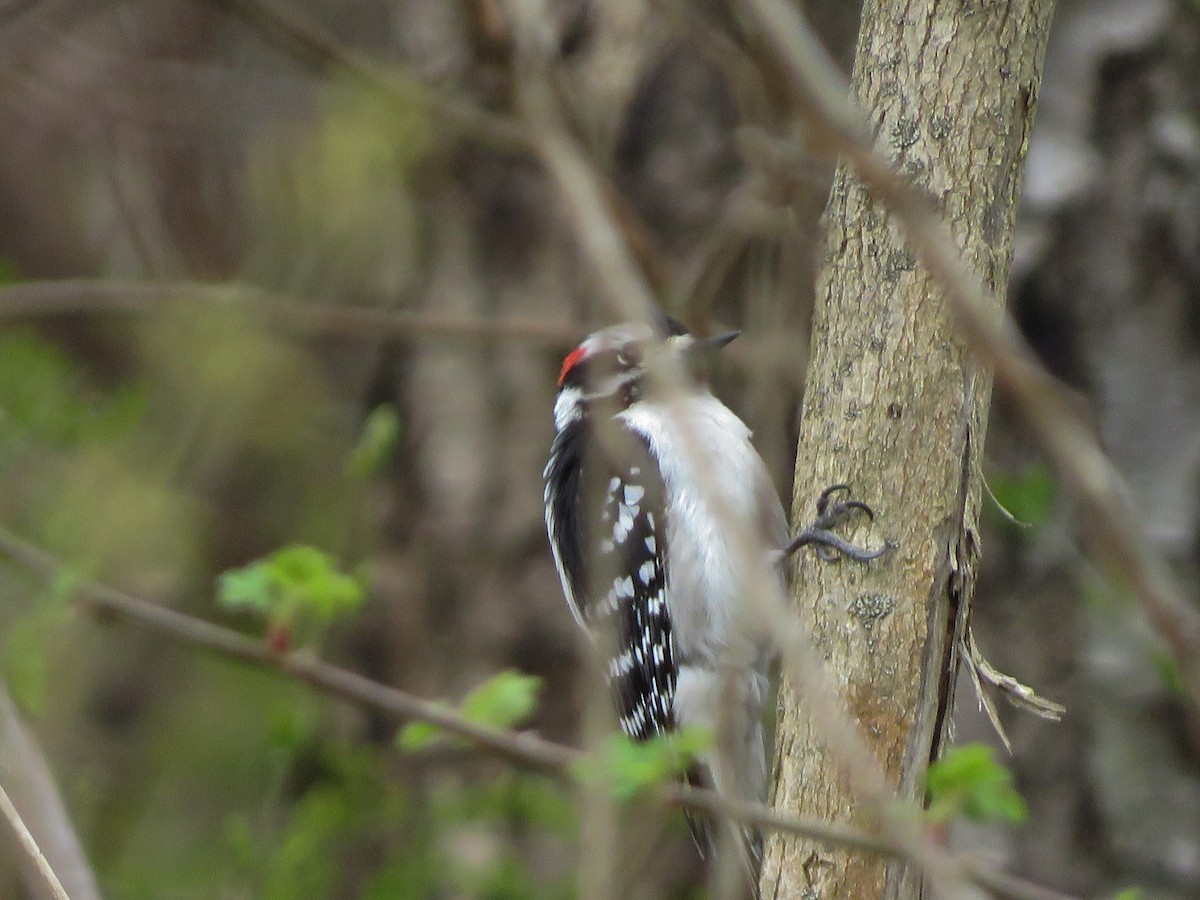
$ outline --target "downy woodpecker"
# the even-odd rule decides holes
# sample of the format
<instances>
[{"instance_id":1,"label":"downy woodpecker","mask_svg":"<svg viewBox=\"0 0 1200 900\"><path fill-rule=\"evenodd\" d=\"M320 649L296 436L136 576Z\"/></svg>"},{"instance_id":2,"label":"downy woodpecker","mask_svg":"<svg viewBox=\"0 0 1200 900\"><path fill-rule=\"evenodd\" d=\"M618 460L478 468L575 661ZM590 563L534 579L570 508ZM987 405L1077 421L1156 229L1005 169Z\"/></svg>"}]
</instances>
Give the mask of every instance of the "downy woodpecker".
<instances>
[{"instance_id":1,"label":"downy woodpecker","mask_svg":"<svg viewBox=\"0 0 1200 900\"><path fill-rule=\"evenodd\" d=\"M764 801L768 787L762 721L769 694L770 649L765 625L746 613L745 567L759 561L784 588L783 556L804 544L816 543L825 555L838 552L864 561L880 554L857 549L827 530L851 512L871 510L854 500L829 505L836 486L821 495L816 522L790 543L784 511L746 425L708 391L701 373L706 358L738 335L694 339L679 322L665 318L658 328L640 324L619 325L593 333L564 358L553 415L556 433L544 473L545 520L553 555L571 611L607 657L606 673L622 731L636 741L686 726L701 726L718 737L692 779L739 800ZM649 376L647 361L656 353L673 354L685 389L663 393ZM728 532L728 522L742 523L762 552L760 561L739 558ZM701 853L709 852L713 831L692 819ZM761 842L748 832L745 847L755 869Z\"/></svg>"}]
</instances>

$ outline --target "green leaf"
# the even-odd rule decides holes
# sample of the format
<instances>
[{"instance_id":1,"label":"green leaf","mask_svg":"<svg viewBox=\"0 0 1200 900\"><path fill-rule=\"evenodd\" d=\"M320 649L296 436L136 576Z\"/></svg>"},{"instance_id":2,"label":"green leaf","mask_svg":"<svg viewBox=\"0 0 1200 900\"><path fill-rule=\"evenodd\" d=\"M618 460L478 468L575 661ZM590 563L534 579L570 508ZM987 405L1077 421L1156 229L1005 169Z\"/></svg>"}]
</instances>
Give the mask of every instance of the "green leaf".
<instances>
[{"instance_id":1,"label":"green leaf","mask_svg":"<svg viewBox=\"0 0 1200 900\"><path fill-rule=\"evenodd\" d=\"M359 892L348 886L360 877L359 869L347 866L359 847L386 847L400 837L396 830L407 819L405 797L388 777L379 755L371 749L350 744L322 743L319 747L316 780L291 807L286 829L274 849L268 848L263 889L245 893L268 900L359 896ZM254 836L260 843L270 840L270 830L259 823ZM417 839L415 848L419 859L428 857L428 850Z\"/></svg>"},{"instance_id":2,"label":"green leaf","mask_svg":"<svg viewBox=\"0 0 1200 900\"><path fill-rule=\"evenodd\" d=\"M353 476L364 480L380 472L389 459L394 453L399 440L401 430L399 417L395 407L385 404L377 407L371 412L364 424L358 443L351 453L347 462L348 472Z\"/></svg>"},{"instance_id":3,"label":"green leaf","mask_svg":"<svg viewBox=\"0 0 1200 900\"><path fill-rule=\"evenodd\" d=\"M1014 477L1001 472L991 473L987 480L997 504L1019 523L1035 527L1046 523L1052 514L1056 498L1056 486L1050 469L1043 463L1036 463L1028 467L1024 473Z\"/></svg>"},{"instance_id":4,"label":"green leaf","mask_svg":"<svg viewBox=\"0 0 1200 900\"><path fill-rule=\"evenodd\" d=\"M682 755L688 765L713 745L713 734L707 729L693 726L680 729L670 735L670 742L675 753Z\"/></svg>"},{"instance_id":5,"label":"green leaf","mask_svg":"<svg viewBox=\"0 0 1200 900\"><path fill-rule=\"evenodd\" d=\"M402 750L409 752L416 752L426 749L436 743L442 735L441 729L430 723L419 721L409 723L402 728L397 737L396 744Z\"/></svg>"},{"instance_id":6,"label":"green leaf","mask_svg":"<svg viewBox=\"0 0 1200 900\"><path fill-rule=\"evenodd\" d=\"M288 703L279 705L269 710L265 715L265 720L268 724L270 742L276 748L290 752L297 752L301 747L315 742L319 729L319 717L315 706L305 703Z\"/></svg>"},{"instance_id":7,"label":"green leaf","mask_svg":"<svg viewBox=\"0 0 1200 900\"><path fill-rule=\"evenodd\" d=\"M1013 786L1013 777L1010 771L994 759L994 748L981 744L969 744L950 750L943 759L937 761L930 766L927 778L929 801L928 817L935 822L944 822L960 814L977 821L995 821L1022 822L1027 816L1027 807Z\"/></svg>"},{"instance_id":8,"label":"green leaf","mask_svg":"<svg viewBox=\"0 0 1200 900\"><path fill-rule=\"evenodd\" d=\"M315 614L321 619L328 621L343 613L356 611L365 600L365 592L354 578L337 570L335 563L329 555L310 546L293 545L280 550L268 558L269 577L280 592L303 610Z\"/></svg>"},{"instance_id":9,"label":"green leaf","mask_svg":"<svg viewBox=\"0 0 1200 900\"><path fill-rule=\"evenodd\" d=\"M528 718L537 707L537 696L542 683L540 678L509 669L501 672L472 690L464 699L461 706L461 711L465 718L477 723L500 729L511 728Z\"/></svg>"},{"instance_id":10,"label":"green leaf","mask_svg":"<svg viewBox=\"0 0 1200 900\"><path fill-rule=\"evenodd\" d=\"M263 560L223 573L218 582L217 600L222 606L235 610L247 610L274 624L288 623L297 617L306 617L326 624L341 615L357 611L365 600L365 591L356 579L337 570L332 558L320 550L305 545L293 545L280 550Z\"/></svg>"},{"instance_id":11,"label":"green leaf","mask_svg":"<svg viewBox=\"0 0 1200 900\"><path fill-rule=\"evenodd\" d=\"M122 387L109 394L101 394L80 375L79 368L70 357L53 344L33 333L16 331L0 337L0 447L9 449L77 446L88 440L111 440L129 435L142 418L146 408L146 392L132 387Z\"/></svg>"},{"instance_id":12,"label":"green leaf","mask_svg":"<svg viewBox=\"0 0 1200 900\"><path fill-rule=\"evenodd\" d=\"M687 728L675 733L658 735L646 741L635 741L624 735L618 734L610 736L597 750L578 761L573 768L574 776L584 784L596 785L606 783L616 799L626 801L649 788L673 779L685 773L699 753L711 745L711 735L703 729Z\"/></svg>"},{"instance_id":13,"label":"green leaf","mask_svg":"<svg viewBox=\"0 0 1200 900\"><path fill-rule=\"evenodd\" d=\"M528 718L536 708L541 679L509 669L501 672L474 688L464 699L458 709L459 714L467 720L496 729L509 729ZM436 726L425 722L411 722L401 730L396 741L399 748L411 752L426 749L442 737L442 730Z\"/></svg>"},{"instance_id":14,"label":"green leaf","mask_svg":"<svg viewBox=\"0 0 1200 900\"><path fill-rule=\"evenodd\" d=\"M6 682L13 699L22 710L32 716L37 716L45 711L53 681L55 664L62 652L65 626L71 621L72 613L51 585L45 590L34 594L35 603L26 611L0 629L0 681Z\"/></svg>"},{"instance_id":15,"label":"green leaf","mask_svg":"<svg viewBox=\"0 0 1200 900\"><path fill-rule=\"evenodd\" d=\"M1121 890L1118 894L1114 895L1113 900L1142 900L1143 894L1142 889L1134 887Z\"/></svg>"},{"instance_id":16,"label":"green leaf","mask_svg":"<svg viewBox=\"0 0 1200 900\"><path fill-rule=\"evenodd\" d=\"M241 568L227 571L218 578L217 600L220 605L232 610L248 610L265 615L270 613L274 604L272 593L272 584L268 566L260 561Z\"/></svg>"}]
</instances>

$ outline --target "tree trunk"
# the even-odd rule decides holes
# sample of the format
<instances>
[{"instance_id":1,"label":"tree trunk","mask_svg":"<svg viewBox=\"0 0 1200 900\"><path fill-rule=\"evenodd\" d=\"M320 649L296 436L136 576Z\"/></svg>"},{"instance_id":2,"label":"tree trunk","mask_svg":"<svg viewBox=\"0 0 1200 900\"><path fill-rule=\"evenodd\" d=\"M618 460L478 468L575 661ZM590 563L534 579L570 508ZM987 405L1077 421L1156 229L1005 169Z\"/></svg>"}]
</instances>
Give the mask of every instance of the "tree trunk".
<instances>
[{"instance_id":1,"label":"tree trunk","mask_svg":"<svg viewBox=\"0 0 1200 900\"><path fill-rule=\"evenodd\" d=\"M869 565L823 563L813 554L801 554L795 575L796 606L848 708L898 793L919 798L928 762L939 752L953 698L956 638L973 588L979 492L979 466L991 389L989 373L979 370L955 329L942 292L904 244L892 219L844 167L831 191L796 466L793 519L800 526L813 517L813 498L828 484L845 481L878 512L871 539L894 542L892 553ZM852 78L855 95L877 126L877 141L905 175L928 190L943 211L966 258L1001 302L1005 294L1018 190L1039 84L1053 0L990 0L968 3L928 0L866 0ZM918 881L879 858L825 847L777 833L769 839L762 883L764 897L851 898L914 896ZM774 805L826 820L872 825L809 719L802 698L787 684L781 692Z\"/></svg>"}]
</instances>

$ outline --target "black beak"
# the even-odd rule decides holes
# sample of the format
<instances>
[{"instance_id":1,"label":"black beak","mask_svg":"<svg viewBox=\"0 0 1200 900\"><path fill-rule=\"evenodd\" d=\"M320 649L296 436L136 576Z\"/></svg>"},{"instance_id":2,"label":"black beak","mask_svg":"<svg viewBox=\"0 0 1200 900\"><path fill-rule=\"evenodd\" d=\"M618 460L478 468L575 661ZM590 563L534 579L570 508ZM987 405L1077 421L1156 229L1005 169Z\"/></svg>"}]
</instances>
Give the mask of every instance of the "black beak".
<instances>
[{"instance_id":1,"label":"black beak","mask_svg":"<svg viewBox=\"0 0 1200 900\"><path fill-rule=\"evenodd\" d=\"M701 379L705 378L717 352L727 345L739 336L740 332L734 331L701 339L694 339L685 345L683 354L686 365L693 377Z\"/></svg>"},{"instance_id":2,"label":"black beak","mask_svg":"<svg viewBox=\"0 0 1200 900\"><path fill-rule=\"evenodd\" d=\"M710 356L726 346L740 336L740 331L732 331L726 333L712 336L707 338L695 340L688 349L692 353L702 356Z\"/></svg>"}]
</instances>

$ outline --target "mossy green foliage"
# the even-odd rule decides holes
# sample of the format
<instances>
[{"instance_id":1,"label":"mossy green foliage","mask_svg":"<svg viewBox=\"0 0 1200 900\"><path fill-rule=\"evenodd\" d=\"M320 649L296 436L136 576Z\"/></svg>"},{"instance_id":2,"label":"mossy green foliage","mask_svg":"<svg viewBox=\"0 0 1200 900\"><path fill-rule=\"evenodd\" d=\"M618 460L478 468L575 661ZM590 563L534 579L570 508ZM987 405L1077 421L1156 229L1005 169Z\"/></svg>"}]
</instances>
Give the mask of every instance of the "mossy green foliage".
<instances>
[{"instance_id":1,"label":"mossy green foliage","mask_svg":"<svg viewBox=\"0 0 1200 900\"><path fill-rule=\"evenodd\" d=\"M460 783L448 779L436 787L430 799L430 814L436 825L437 839L433 854L440 885L462 896L495 898L501 900L524 898L566 898L574 895L574 875L568 868L549 877L534 875L527 862L513 851L527 841L543 846L559 845L562 850L573 840L579 825L573 801L561 785L539 775L505 769L489 780L466 789Z\"/></svg>"},{"instance_id":2,"label":"mossy green foliage","mask_svg":"<svg viewBox=\"0 0 1200 900\"><path fill-rule=\"evenodd\" d=\"M540 775L504 768L450 765L420 788L397 772L385 749L349 737L334 703L272 674L201 657L184 662L190 674L184 691L155 727L153 748L145 764L151 777L114 802L84 803L80 823L105 827L105 846L91 848L110 898L242 896L279 900L355 897L365 900L403 900L447 895L498 898L565 898L571 895L572 873L566 868L533 875L522 842L558 847L557 858L570 861L568 847L578 827L573 801L562 786Z\"/></svg>"},{"instance_id":3,"label":"mossy green foliage","mask_svg":"<svg viewBox=\"0 0 1200 900\"><path fill-rule=\"evenodd\" d=\"M355 80L329 81L318 96L315 108L300 118L279 117L249 148L247 178L260 218L255 224L257 247L252 259L256 278L263 282L305 286L301 294L321 293L344 303L343 285L362 293L364 273L371 273L370 293L394 296L408 287L419 264L424 230L416 193L422 167L437 145L428 117L415 92L407 95L375 89ZM398 81L407 78L397 70Z\"/></svg>"},{"instance_id":4,"label":"mossy green foliage","mask_svg":"<svg viewBox=\"0 0 1200 900\"><path fill-rule=\"evenodd\" d=\"M151 736L142 774L116 803L111 797L94 807L84 803L83 821L104 829L102 842L91 848L108 896L121 898L170 896L292 898L357 896L357 881L388 865L406 861L417 889L428 890L436 873L429 819L390 770L386 756L345 731L334 704L274 675L203 657L182 661L188 677L181 682L178 703L164 711Z\"/></svg>"},{"instance_id":5,"label":"mossy green foliage","mask_svg":"<svg viewBox=\"0 0 1200 900\"><path fill-rule=\"evenodd\" d=\"M178 530L188 521L189 511L170 488L146 473L135 475L121 461L145 412L146 393L129 385L106 391L97 388L64 352L30 331L14 330L0 336L0 506L6 523L22 526L27 536L70 555L82 565L98 568L120 566L138 569L151 560L169 564L187 556L190 549ZM47 585L14 570L0 590L16 602L0 603L0 674L25 712L40 713L45 709L56 655L69 651L65 627L70 620L66 605L72 594L73 576L64 576Z\"/></svg>"},{"instance_id":6,"label":"mossy green foliage","mask_svg":"<svg viewBox=\"0 0 1200 900\"><path fill-rule=\"evenodd\" d=\"M129 386L106 394L91 387L64 352L29 332L16 331L0 336L0 463L11 465L22 451L77 446L87 441L116 437L128 433L145 409L145 393Z\"/></svg>"}]
</instances>

